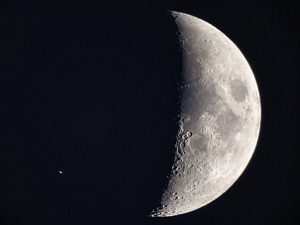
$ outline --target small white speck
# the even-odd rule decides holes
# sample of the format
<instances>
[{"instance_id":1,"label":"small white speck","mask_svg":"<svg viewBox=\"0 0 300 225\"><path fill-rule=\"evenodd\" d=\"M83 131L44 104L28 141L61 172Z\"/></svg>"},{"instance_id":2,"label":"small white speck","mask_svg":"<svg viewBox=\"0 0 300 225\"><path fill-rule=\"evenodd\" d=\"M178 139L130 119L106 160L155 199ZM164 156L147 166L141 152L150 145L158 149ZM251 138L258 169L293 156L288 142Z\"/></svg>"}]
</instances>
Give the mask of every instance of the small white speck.
<instances>
[{"instance_id":1,"label":"small white speck","mask_svg":"<svg viewBox=\"0 0 300 225\"><path fill-rule=\"evenodd\" d=\"M63 171L58 171L59 174L63 174Z\"/></svg>"}]
</instances>

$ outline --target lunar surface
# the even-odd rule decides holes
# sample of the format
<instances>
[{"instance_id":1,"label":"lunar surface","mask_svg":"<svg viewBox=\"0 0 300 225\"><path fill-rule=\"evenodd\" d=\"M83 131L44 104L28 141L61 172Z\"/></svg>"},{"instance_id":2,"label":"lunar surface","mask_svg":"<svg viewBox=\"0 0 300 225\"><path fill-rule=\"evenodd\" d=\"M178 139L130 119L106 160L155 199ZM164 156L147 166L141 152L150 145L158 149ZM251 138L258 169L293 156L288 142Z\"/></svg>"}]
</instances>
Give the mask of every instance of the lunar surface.
<instances>
[{"instance_id":1,"label":"lunar surface","mask_svg":"<svg viewBox=\"0 0 300 225\"><path fill-rule=\"evenodd\" d=\"M260 128L261 114L260 98L255 78L251 69L244 56L234 43L219 30L205 21L189 15L177 12L170 12L177 24L179 40L181 45L183 64L181 94L180 100L181 104L181 114L179 118L179 127L175 149L175 160L168 178L168 184L163 193L160 206L150 214L154 217L163 217L179 215L190 212L206 205L222 195L239 177L246 167L256 147Z\"/></svg>"}]
</instances>

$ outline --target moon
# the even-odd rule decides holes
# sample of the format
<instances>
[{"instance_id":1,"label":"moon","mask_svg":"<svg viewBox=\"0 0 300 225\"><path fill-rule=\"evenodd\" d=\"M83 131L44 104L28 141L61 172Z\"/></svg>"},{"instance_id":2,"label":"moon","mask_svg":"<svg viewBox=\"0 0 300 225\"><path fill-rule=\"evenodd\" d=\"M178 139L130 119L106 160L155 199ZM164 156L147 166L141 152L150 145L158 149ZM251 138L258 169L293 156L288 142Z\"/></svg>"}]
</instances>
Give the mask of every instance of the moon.
<instances>
[{"instance_id":1,"label":"moon","mask_svg":"<svg viewBox=\"0 0 300 225\"><path fill-rule=\"evenodd\" d=\"M180 102L181 112L179 116L179 127L176 141L174 162L168 177L168 184L163 191L159 206L152 211L150 217L168 217L188 213L208 204L216 199L232 186L245 169L251 158L255 149L259 135L261 118L261 107L258 87L253 73L246 59L235 44L219 30L210 24L198 18L183 13L171 11L171 14L174 18L178 28L178 33L182 55L182 84L180 88Z\"/></svg>"}]
</instances>

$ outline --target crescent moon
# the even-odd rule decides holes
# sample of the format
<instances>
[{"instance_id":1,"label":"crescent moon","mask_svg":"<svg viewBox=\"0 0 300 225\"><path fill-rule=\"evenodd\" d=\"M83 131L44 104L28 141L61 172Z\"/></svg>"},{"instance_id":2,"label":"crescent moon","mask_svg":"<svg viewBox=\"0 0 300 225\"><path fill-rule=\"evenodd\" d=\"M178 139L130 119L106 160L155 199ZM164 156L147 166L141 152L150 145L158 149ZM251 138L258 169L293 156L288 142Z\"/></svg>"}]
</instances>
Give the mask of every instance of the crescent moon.
<instances>
[{"instance_id":1,"label":"crescent moon","mask_svg":"<svg viewBox=\"0 0 300 225\"><path fill-rule=\"evenodd\" d=\"M255 149L259 135L261 118L261 107L258 87L253 73L246 59L235 44L219 30L210 24L198 18L182 13L174 11L170 13L174 18L178 28L179 40L181 44L183 63L181 94L180 100L181 104L181 113L179 119L179 127L175 149L175 159L168 179L168 184L163 192L159 207L153 210L150 216L155 217L168 217L187 213L209 204L223 194L240 176L245 169L251 158Z\"/></svg>"}]
</instances>

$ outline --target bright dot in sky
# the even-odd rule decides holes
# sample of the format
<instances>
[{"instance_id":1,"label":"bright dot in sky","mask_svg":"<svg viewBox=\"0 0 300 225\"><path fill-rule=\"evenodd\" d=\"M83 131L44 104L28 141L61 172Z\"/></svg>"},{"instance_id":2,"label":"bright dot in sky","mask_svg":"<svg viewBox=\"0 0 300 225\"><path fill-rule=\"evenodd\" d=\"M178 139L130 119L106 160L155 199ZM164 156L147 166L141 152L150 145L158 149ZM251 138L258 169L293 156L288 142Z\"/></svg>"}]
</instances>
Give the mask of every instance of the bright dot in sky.
<instances>
[{"instance_id":1,"label":"bright dot in sky","mask_svg":"<svg viewBox=\"0 0 300 225\"><path fill-rule=\"evenodd\" d=\"M63 174L63 172L61 171L57 171L61 174Z\"/></svg>"}]
</instances>

